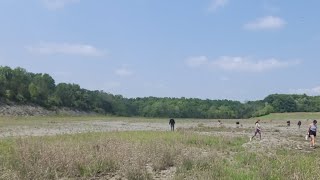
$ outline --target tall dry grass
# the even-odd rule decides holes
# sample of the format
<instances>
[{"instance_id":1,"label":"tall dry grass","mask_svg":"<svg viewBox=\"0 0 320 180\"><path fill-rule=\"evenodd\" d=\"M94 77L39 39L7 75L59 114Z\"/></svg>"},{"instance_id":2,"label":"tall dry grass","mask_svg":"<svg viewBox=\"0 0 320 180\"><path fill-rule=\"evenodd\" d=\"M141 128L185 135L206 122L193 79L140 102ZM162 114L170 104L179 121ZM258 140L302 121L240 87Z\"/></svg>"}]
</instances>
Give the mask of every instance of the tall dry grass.
<instances>
[{"instance_id":1,"label":"tall dry grass","mask_svg":"<svg viewBox=\"0 0 320 180\"><path fill-rule=\"evenodd\" d=\"M156 173L174 166L178 167L182 164L184 159L192 154L201 155L201 146L205 149L212 147L216 144L218 149L225 145L220 144L223 140L213 137L205 137L191 133L182 132L178 133L164 132L118 132L114 133L91 133L72 135L62 135L50 137L36 137L20 138L12 140L8 143L8 147L1 150L7 154L2 159L1 169L2 179L50 179L73 178L79 179L98 178L110 178L116 176L123 177L129 179L152 179ZM148 171L147 165L152 168L152 172ZM1 145L6 144L2 141Z\"/></svg>"},{"instance_id":2,"label":"tall dry grass","mask_svg":"<svg viewBox=\"0 0 320 180\"><path fill-rule=\"evenodd\" d=\"M162 174L171 170L175 167L173 174L167 174L160 178L167 179L236 179L317 179L320 174L320 154L317 149L308 153L294 150L275 149L273 154L261 151L249 151L242 146L247 140L243 138L219 137L200 135L189 130L178 132L123 132L101 133L89 133L73 135L64 135L49 137L32 137L2 140L0 142L0 179L88 179L109 179L113 178L135 180L154 179Z\"/></svg>"}]
</instances>

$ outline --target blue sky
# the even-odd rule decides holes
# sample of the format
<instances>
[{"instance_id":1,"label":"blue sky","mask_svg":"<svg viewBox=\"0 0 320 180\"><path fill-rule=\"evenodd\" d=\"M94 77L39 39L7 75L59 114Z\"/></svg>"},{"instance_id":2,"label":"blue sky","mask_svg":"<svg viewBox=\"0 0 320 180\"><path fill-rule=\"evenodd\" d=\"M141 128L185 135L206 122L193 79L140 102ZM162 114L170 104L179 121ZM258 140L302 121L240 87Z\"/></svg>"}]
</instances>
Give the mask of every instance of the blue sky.
<instances>
[{"instance_id":1,"label":"blue sky","mask_svg":"<svg viewBox=\"0 0 320 180\"><path fill-rule=\"evenodd\" d=\"M305 93L312 95L320 95L319 71L320 63L320 35L319 12L320 1L316 0L303 1L273 0L143 0L0 0L0 62L1 66L22 67L30 72L47 73L54 77L57 83L63 82L76 83L84 88L92 90L101 90L126 97L144 97L148 96L165 97L182 97L208 99L227 99L243 101L261 99L272 93Z\"/></svg>"}]
</instances>

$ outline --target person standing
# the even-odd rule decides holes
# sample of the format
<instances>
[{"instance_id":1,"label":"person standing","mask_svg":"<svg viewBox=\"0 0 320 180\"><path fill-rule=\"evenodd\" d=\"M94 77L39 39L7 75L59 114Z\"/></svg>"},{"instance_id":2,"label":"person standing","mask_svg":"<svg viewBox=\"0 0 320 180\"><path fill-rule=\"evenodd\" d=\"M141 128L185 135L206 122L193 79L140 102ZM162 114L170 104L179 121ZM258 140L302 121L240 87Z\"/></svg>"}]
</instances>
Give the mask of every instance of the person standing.
<instances>
[{"instance_id":1,"label":"person standing","mask_svg":"<svg viewBox=\"0 0 320 180\"><path fill-rule=\"evenodd\" d=\"M301 125L302 124L300 120L299 119L297 126L298 124L299 130Z\"/></svg>"},{"instance_id":2,"label":"person standing","mask_svg":"<svg viewBox=\"0 0 320 180\"><path fill-rule=\"evenodd\" d=\"M174 131L175 120L174 119L170 119L169 122L170 127L171 125L171 131Z\"/></svg>"},{"instance_id":3,"label":"person standing","mask_svg":"<svg viewBox=\"0 0 320 180\"><path fill-rule=\"evenodd\" d=\"M251 138L250 136L250 140L251 142L252 138L254 138L258 133L261 141L261 130L260 123L259 125L260 120L257 120L255 124L255 133Z\"/></svg>"},{"instance_id":4,"label":"person standing","mask_svg":"<svg viewBox=\"0 0 320 180\"><path fill-rule=\"evenodd\" d=\"M317 122L318 121L314 120L313 121L309 126L308 131L310 139L311 137L310 142L310 148L315 148L315 140L317 128Z\"/></svg>"}]
</instances>

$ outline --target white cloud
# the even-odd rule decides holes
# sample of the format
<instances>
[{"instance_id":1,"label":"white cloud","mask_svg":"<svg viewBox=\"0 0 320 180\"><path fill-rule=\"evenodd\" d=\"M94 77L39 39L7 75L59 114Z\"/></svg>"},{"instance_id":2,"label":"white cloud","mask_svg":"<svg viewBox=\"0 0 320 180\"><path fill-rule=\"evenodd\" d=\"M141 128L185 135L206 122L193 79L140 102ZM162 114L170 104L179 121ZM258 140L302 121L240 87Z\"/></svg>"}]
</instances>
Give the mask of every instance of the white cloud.
<instances>
[{"instance_id":1,"label":"white cloud","mask_svg":"<svg viewBox=\"0 0 320 180\"><path fill-rule=\"evenodd\" d=\"M286 21L279 17L271 16L267 16L265 17L259 18L252 22L250 22L244 25L244 28L250 30L267 30L278 29L282 28L286 25Z\"/></svg>"},{"instance_id":2,"label":"white cloud","mask_svg":"<svg viewBox=\"0 0 320 180\"><path fill-rule=\"evenodd\" d=\"M277 59L274 58L266 59L255 60L248 57L241 57L223 56L214 60L210 61L204 56L198 56L200 57L196 57L190 58L186 60L186 64L191 67L208 67L225 70L226 71L250 72L261 72L274 69L283 68L289 67L289 66L298 64L301 62L297 61L281 61Z\"/></svg>"},{"instance_id":3,"label":"white cloud","mask_svg":"<svg viewBox=\"0 0 320 180\"><path fill-rule=\"evenodd\" d=\"M39 45L31 46L27 46L26 48L30 53L48 55L62 54L66 55L70 55L89 56L102 56L106 53L104 51L100 50L95 47L91 45L85 44L80 44L60 43L40 43Z\"/></svg>"},{"instance_id":4,"label":"white cloud","mask_svg":"<svg viewBox=\"0 0 320 180\"><path fill-rule=\"evenodd\" d=\"M273 58L269 59L261 60L250 60L249 58L245 57L233 57L225 56L216 60L211 63L213 67L217 67L221 69L232 71L242 71L261 72L267 70L287 67L293 63L281 61Z\"/></svg>"},{"instance_id":5,"label":"white cloud","mask_svg":"<svg viewBox=\"0 0 320 180\"><path fill-rule=\"evenodd\" d=\"M52 10L63 9L66 5L79 2L81 0L41 0L43 4L47 9Z\"/></svg>"},{"instance_id":6,"label":"white cloud","mask_svg":"<svg viewBox=\"0 0 320 180\"><path fill-rule=\"evenodd\" d=\"M219 8L226 6L228 2L228 0L212 0L212 1L209 7L209 11L215 11Z\"/></svg>"},{"instance_id":7,"label":"white cloud","mask_svg":"<svg viewBox=\"0 0 320 180\"><path fill-rule=\"evenodd\" d=\"M315 95L320 95L320 86L315 86L317 87L306 89L293 89L289 90L289 93L294 94L300 94Z\"/></svg>"},{"instance_id":8,"label":"white cloud","mask_svg":"<svg viewBox=\"0 0 320 180\"><path fill-rule=\"evenodd\" d=\"M120 68L115 70L115 73L116 75L124 77L125 76L130 76L134 73L130 70L129 70L127 66L124 66Z\"/></svg>"},{"instance_id":9,"label":"white cloud","mask_svg":"<svg viewBox=\"0 0 320 180\"><path fill-rule=\"evenodd\" d=\"M202 66L208 63L209 62L207 57L205 56L199 56L197 57L191 57L186 60L187 65L190 67L197 67Z\"/></svg>"}]
</instances>

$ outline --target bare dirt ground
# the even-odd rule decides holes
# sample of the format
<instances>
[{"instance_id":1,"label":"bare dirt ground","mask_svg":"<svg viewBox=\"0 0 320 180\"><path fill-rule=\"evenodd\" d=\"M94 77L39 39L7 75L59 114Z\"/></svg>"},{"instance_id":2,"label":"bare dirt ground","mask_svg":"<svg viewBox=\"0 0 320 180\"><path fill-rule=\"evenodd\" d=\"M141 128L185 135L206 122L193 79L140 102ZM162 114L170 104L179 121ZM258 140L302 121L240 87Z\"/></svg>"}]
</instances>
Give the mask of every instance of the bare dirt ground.
<instances>
[{"instance_id":1,"label":"bare dirt ground","mask_svg":"<svg viewBox=\"0 0 320 180\"><path fill-rule=\"evenodd\" d=\"M42 136L64 134L69 134L91 132L99 132L122 131L164 131L169 130L169 125L166 123L147 123L143 122L131 123L120 121L106 121L108 122L100 121L91 121L87 122L69 122L65 123L61 122L56 122L50 123L46 126L42 125L26 126L16 126L0 127L0 137L25 136ZM177 126L180 127L187 128L192 127L197 125L196 123L192 123L188 124L185 123L181 126Z\"/></svg>"},{"instance_id":2,"label":"bare dirt ground","mask_svg":"<svg viewBox=\"0 0 320 180\"><path fill-rule=\"evenodd\" d=\"M169 131L170 129L168 122L136 122L114 121L98 121L64 122L56 122L48 123L45 125L11 126L0 127L0 138L22 136L42 136L62 134L71 134L89 132L99 132L122 131ZM250 149L257 149L253 147L263 147L264 151L267 149L273 149L276 147L281 147L293 149L304 150L308 147L308 142L304 138L306 134L308 126L311 122L311 120L302 120L302 125L300 130L296 124L298 120L291 121L291 126L287 126L286 120L265 120L260 122L262 129L262 139L254 138L253 141L249 142L244 145ZM176 128L177 130L194 128L198 133L205 135L234 136L232 137L241 136L247 136L248 138L252 136L254 132L254 124L255 120L222 120L222 124L219 124L217 120L191 120L180 122L177 119ZM208 127L205 129L198 132L197 127ZM236 121L240 121L240 125L236 125Z\"/></svg>"}]
</instances>

